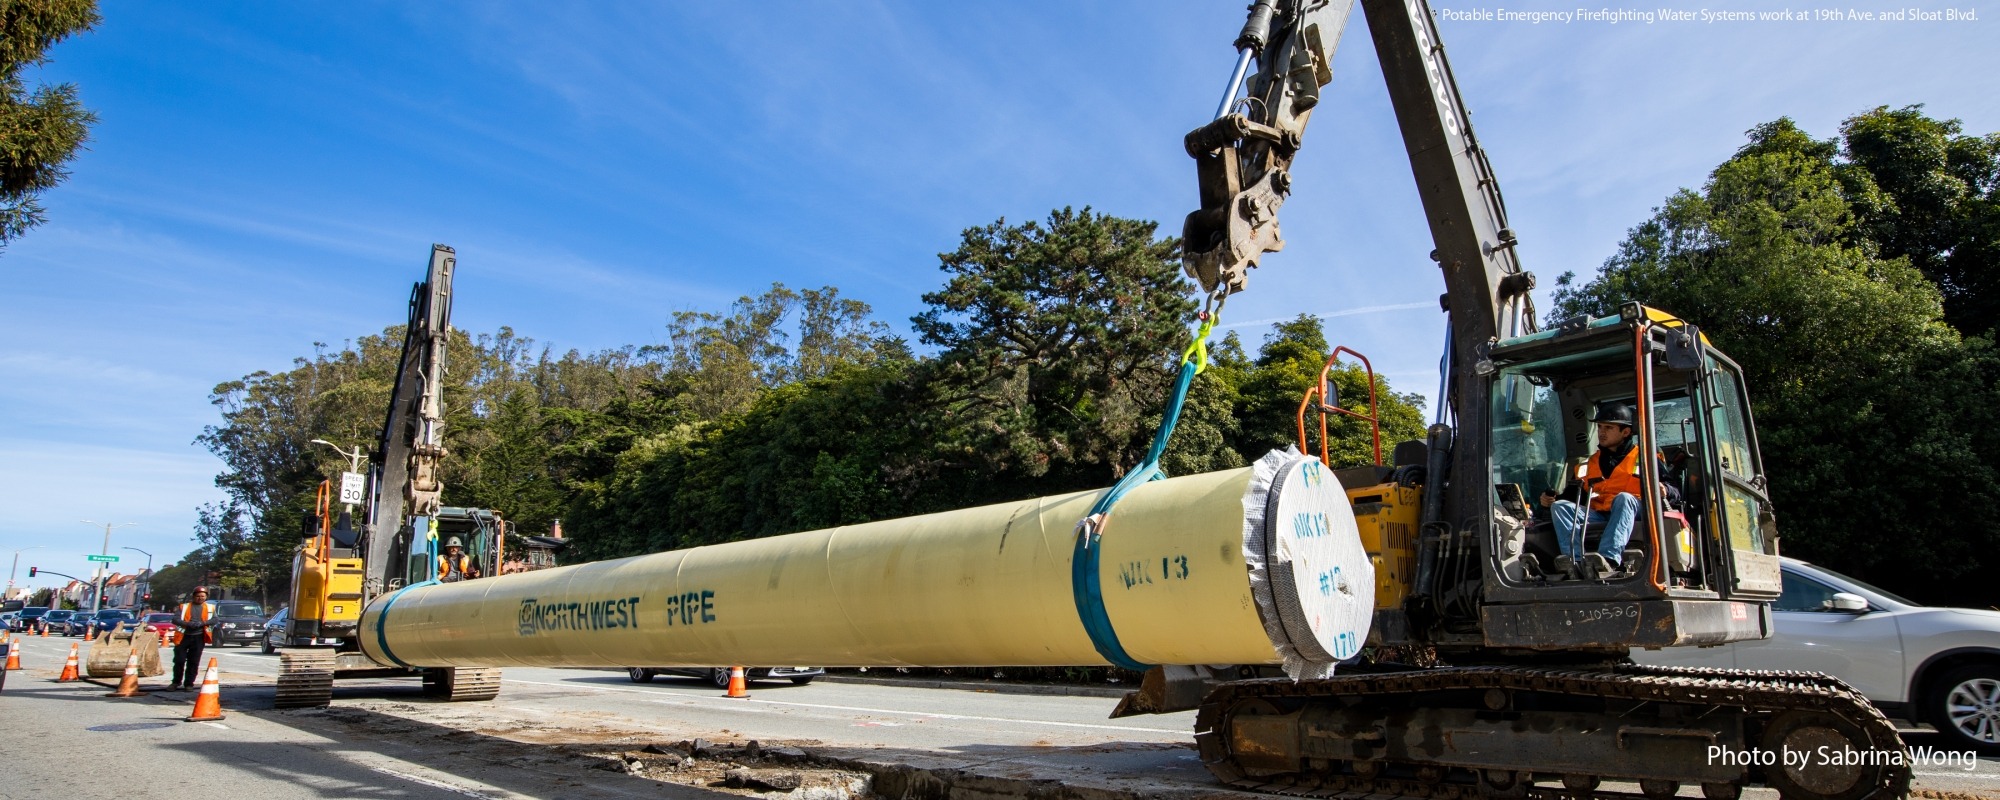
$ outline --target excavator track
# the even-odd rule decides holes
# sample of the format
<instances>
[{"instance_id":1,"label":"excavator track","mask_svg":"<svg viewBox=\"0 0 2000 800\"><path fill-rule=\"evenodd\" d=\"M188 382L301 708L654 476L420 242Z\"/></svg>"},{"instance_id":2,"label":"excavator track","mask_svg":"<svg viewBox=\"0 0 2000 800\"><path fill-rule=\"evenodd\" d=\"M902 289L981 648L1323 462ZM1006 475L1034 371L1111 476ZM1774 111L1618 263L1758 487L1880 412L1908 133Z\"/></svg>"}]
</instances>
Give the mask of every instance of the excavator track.
<instances>
[{"instance_id":1,"label":"excavator track","mask_svg":"<svg viewBox=\"0 0 2000 800\"><path fill-rule=\"evenodd\" d=\"M1707 800L1734 800L1746 785L1774 786L1785 800L1866 800L1907 797L1910 778L1908 755L1893 725L1866 699L1838 680L1818 673L1785 673L1624 665L1594 669L1495 667L1438 668L1295 682L1281 678L1220 684L1204 701L1197 714L1196 737L1202 760L1220 781L1239 789L1299 797L1448 800L1482 797L1552 800L1596 797L1660 800L1697 786ZM1774 753L1778 763L1715 767L1714 748ZM1598 788L1610 782L1638 783L1639 793ZM1785 751L1805 754L1801 767L1784 764Z\"/></svg>"},{"instance_id":2,"label":"excavator track","mask_svg":"<svg viewBox=\"0 0 2000 800\"><path fill-rule=\"evenodd\" d=\"M445 668L424 671L423 682L426 691L452 702L479 701L491 700L497 696L501 687L501 670L494 668Z\"/></svg>"},{"instance_id":3,"label":"excavator track","mask_svg":"<svg viewBox=\"0 0 2000 800\"><path fill-rule=\"evenodd\" d=\"M280 665L274 708L324 707L330 704L332 689L337 663L337 653L331 649L288 649L280 651Z\"/></svg>"}]
</instances>

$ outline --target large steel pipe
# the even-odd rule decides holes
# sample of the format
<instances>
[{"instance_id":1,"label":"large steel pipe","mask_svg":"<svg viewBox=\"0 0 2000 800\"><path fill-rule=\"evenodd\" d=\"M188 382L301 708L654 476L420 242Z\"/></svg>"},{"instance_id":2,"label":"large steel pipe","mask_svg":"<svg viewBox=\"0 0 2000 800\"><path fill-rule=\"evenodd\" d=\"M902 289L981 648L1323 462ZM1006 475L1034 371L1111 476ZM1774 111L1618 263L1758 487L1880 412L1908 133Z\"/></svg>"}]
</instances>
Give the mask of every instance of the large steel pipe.
<instances>
[{"instance_id":1,"label":"large steel pipe","mask_svg":"<svg viewBox=\"0 0 2000 800\"><path fill-rule=\"evenodd\" d=\"M1086 492L462 582L412 586L372 602L361 619L363 650L380 663L422 667L811 665L834 666L1106 665L1106 638L1143 664L1285 664L1297 671L1326 671L1366 639L1374 577L1346 499L1333 474L1313 459L1275 452L1253 467L1156 481L1134 489L1109 512L1094 548L1078 547L1078 526L1098 493ZM1109 625L1088 626L1091 577ZM1071 570L1078 558L1095 570Z\"/></svg>"}]
</instances>

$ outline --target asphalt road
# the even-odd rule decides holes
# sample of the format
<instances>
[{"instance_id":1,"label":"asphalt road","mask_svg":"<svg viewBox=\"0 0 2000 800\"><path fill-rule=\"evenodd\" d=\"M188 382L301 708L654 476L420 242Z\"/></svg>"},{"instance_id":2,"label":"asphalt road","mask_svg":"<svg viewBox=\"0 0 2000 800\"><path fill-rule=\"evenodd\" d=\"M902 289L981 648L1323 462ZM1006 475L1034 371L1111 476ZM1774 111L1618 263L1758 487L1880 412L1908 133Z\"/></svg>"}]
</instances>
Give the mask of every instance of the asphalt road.
<instances>
[{"instance_id":1,"label":"asphalt road","mask_svg":"<svg viewBox=\"0 0 2000 800\"><path fill-rule=\"evenodd\" d=\"M821 681L803 687L784 682L754 682L749 699L728 699L703 680L662 676L649 684L632 684L623 673L554 669L508 669L501 697L493 703L435 703L419 694L415 680L342 682L331 711L270 709L277 659L252 649L208 648L222 663L226 720L219 724L181 723L194 697L191 693L157 694L140 700L106 700L101 685L50 683L72 639L25 639L24 671L13 673L0 697L0 727L10 745L0 798L186 797L245 792L271 798L564 797L721 797L713 791L602 771L582 753L693 739L800 746L846 758L1081 784L1153 787L1161 795L1222 796L1192 752L1191 713L1108 720L1115 699ZM1933 766L1917 768L1917 787L2000 798L2000 762L1986 758L1972 771ZM130 781L105 765L144 765ZM1911 745L1937 747L1935 734L1911 733Z\"/></svg>"}]
</instances>

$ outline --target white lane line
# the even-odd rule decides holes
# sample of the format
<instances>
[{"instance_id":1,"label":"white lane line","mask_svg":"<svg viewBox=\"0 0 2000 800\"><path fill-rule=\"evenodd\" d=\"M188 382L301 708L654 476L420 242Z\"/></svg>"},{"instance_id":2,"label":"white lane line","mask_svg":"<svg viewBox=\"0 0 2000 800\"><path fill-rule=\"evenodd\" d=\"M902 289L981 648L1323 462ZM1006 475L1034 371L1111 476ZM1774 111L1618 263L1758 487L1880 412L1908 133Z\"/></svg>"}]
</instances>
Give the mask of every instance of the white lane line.
<instances>
[{"instance_id":1,"label":"white lane line","mask_svg":"<svg viewBox=\"0 0 2000 800\"><path fill-rule=\"evenodd\" d=\"M478 798L482 800L493 800L496 795L469 789L445 782L405 773L379 766L367 765L371 770L407 781L469 797Z\"/></svg>"},{"instance_id":2,"label":"white lane line","mask_svg":"<svg viewBox=\"0 0 2000 800\"><path fill-rule=\"evenodd\" d=\"M1950 777L1964 779L1972 779L1984 783L1993 783L2000 782L2000 776L1989 773L1980 773L1972 770L1952 771L1931 771L1913 770L1912 774L1919 776L1934 777Z\"/></svg>"},{"instance_id":3,"label":"white lane line","mask_svg":"<svg viewBox=\"0 0 2000 800\"><path fill-rule=\"evenodd\" d=\"M1064 722L912 711L768 700L752 697L738 699L732 702L739 702L873 714L899 715L929 719L978 721L1116 731L1177 734L1187 732L1177 729L1171 729ZM506 682L547 686L589 691L627 692L661 698L661 693L638 689L598 686L582 686L575 684L509 679L502 679ZM652 701L681 705L701 705L705 707L721 707L716 704L691 699L676 701L656 699Z\"/></svg>"}]
</instances>

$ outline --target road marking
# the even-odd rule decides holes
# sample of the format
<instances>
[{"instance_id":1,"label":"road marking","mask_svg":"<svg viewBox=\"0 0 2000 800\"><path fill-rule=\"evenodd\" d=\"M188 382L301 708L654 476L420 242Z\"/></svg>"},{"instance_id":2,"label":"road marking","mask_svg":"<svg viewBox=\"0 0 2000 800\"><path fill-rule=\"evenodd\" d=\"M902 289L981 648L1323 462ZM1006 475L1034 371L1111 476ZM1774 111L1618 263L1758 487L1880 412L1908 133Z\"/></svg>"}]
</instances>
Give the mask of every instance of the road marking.
<instances>
[{"instance_id":1,"label":"road marking","mask_svg":"<svg viewBox=\"0 0 2000 800\"><path fill-rule=\"evenodd\" d=\"M478 798L482 800L493 800L496 795L469 789L445 782L405 773L379 766L367 765L371 770L407 781L455 793L464 796Z\"/></svg>"},{"instance_id":2,"label":"road marking","mask_svg":"<svg viewBox=\"0 0 2000 800\"><path fill-rule=\"evenodd\" d=\"M1108 725L952 714L769 700L753 698L732 698L731 703L750 703L873 714L887 714L932 719L992 722L1102 730L1193 735L1179 729ZM692 698L675 701L661 699L662 693L639 689L599 686L583 686L575 684L511 679L503 679L504 682L567 688L573 690L623 692L647 695L655 702L685 705L703 704L721 707L720 703L708 704ZM670 697L686 697L678 695L666 695Z\"/></svg>"}]
</instances>

